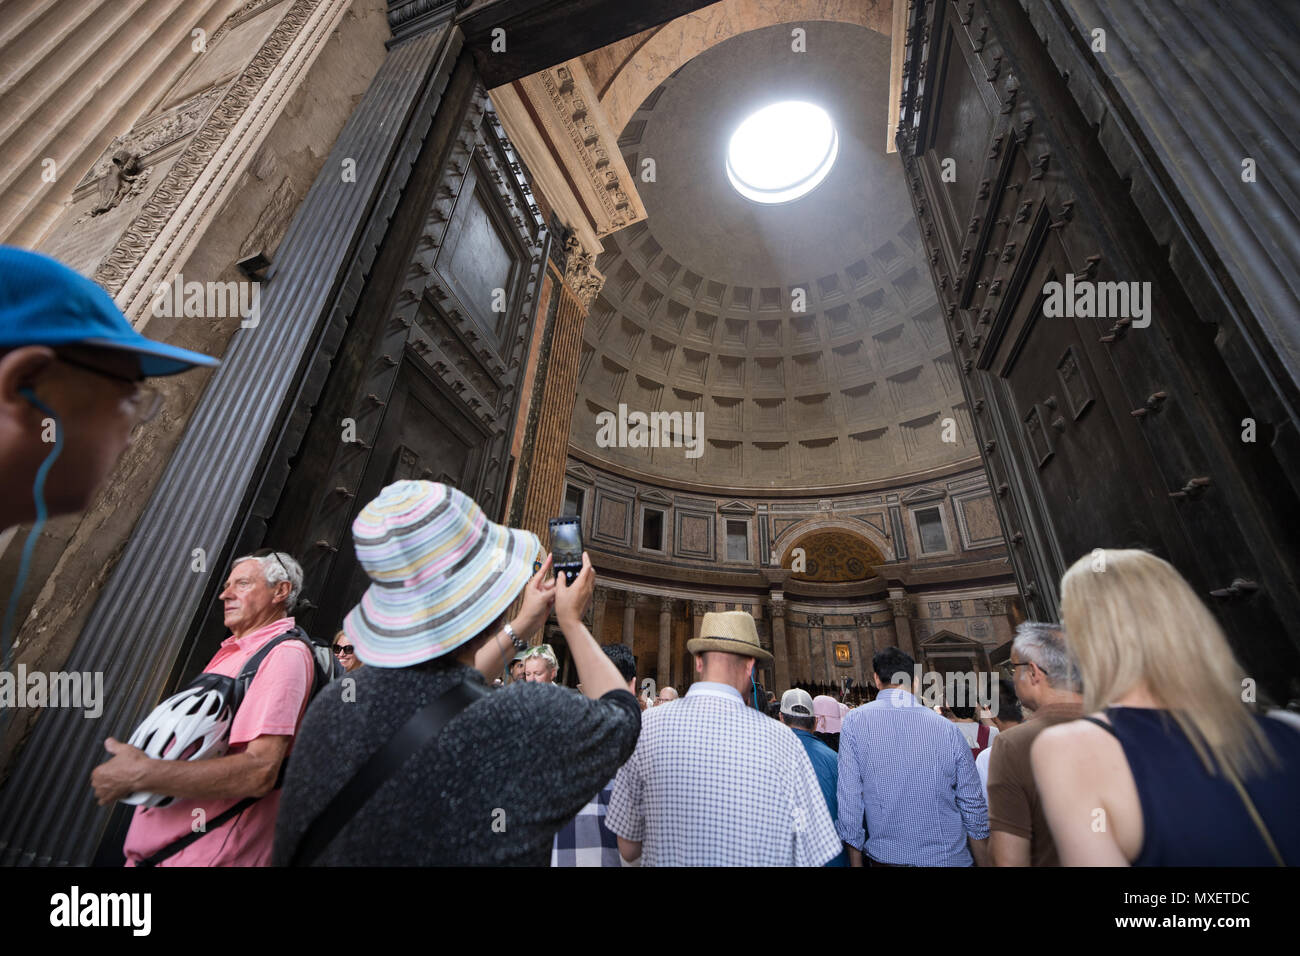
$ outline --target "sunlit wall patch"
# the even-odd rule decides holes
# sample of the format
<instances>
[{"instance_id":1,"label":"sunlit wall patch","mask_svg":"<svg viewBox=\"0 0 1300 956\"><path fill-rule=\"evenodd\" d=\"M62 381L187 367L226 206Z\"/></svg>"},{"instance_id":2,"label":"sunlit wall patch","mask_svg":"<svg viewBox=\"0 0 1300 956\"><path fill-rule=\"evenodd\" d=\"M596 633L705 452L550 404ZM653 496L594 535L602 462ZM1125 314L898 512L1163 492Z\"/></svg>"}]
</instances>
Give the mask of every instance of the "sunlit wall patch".
<instances>
[{"instance_id":1,"label":"sunlit wall patch","mask_svg":"<svg viewBox=\"0 0 1300 956\"><path fill-rule=\"evenodd\" d=\"M786 203L806 195L827 176L838 154L838 134L828 113L814 104L802 101L783 101L763 107L745 119L732 136L727 150L726 169L730 182L739 193L752 201L765 204Z\"/></svg>"}]
</instances>

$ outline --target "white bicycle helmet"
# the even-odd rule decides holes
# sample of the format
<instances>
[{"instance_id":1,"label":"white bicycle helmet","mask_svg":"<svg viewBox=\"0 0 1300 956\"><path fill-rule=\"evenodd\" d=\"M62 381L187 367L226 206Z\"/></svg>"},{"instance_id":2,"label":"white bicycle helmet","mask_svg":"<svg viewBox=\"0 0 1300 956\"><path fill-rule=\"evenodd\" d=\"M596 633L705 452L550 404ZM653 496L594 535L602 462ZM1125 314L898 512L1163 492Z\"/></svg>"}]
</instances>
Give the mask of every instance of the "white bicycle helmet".
<instances>
[{"instance_id":1,"label":"white bicycle helmet","mask_svg":"<svg viewBox=\"0 0 1300 956\"><path fill-rule=\"evenodd\" d=\"M225 755L228 747L228 737L234 714L231 700L236 681L224 675L205 673L199 675L190 685L159 704L132 734L128 744L141 750L152 759L198 760ZM172 803L173 797L137 791L121 799L123 803L148 807L161 807Z\"/></svg>"}]
</instances>

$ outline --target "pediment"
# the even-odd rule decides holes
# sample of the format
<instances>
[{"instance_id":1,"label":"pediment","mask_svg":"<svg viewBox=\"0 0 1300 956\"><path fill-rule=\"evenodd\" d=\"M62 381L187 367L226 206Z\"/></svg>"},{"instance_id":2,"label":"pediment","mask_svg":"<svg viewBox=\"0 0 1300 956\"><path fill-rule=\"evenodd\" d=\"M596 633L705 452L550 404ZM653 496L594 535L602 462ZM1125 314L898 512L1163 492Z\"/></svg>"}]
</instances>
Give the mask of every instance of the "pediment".
<instances>
[{"instance_id":1,"label":"pediment","mask_svg":"<svg viewBox=\"0 0 1300 956\"><path fill-rule=\"evenodd\" d=\"M945 490L924 486L914 489L901 497L901 501L905 504L912 504L926 502L934 500L942 500L946 495Z\"/></svg>"}]
</instances>

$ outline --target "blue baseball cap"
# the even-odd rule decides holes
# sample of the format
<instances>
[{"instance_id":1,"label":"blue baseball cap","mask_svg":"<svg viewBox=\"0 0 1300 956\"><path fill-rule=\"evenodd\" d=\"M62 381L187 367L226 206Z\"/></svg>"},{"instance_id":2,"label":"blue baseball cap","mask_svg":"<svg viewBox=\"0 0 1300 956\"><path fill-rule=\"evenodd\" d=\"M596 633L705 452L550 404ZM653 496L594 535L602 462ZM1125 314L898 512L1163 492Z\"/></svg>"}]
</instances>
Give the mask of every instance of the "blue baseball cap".
<instances>
[{"instance_id":1,"label":"blue baseball cap","mask_svg":"<svg viewBox=\"0 0 1300 956\"><path fill-rule=\"evenodd\" d=\"M173 375L199 366L216 367L220 361L215 358L149 339L136 332L104 288L48 256L15 247L0 246L0 350L35 345L54 347L73 345L116 350L137 354L144 377Z\"/></svg>"}]
</instances>

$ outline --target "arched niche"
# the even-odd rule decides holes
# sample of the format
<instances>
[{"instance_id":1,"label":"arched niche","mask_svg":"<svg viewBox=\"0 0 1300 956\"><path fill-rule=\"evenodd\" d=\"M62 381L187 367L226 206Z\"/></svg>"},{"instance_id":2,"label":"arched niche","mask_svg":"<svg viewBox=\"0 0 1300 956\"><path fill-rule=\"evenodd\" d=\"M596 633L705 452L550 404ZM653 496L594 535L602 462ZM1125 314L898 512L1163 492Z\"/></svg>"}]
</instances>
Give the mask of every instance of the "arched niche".
<instances>
[{"instance_id":1,"label":"arched niche","mask_svg":"<svg viewBox=\"0 0 1300 956\"><path fill-rule=\"evenodd\" d=\"M840 526L809 530L790 541L781 557L781 567L793 569L796 549L802 549L804 553L805 571L792 571L792 580L825 583L851 583L869 580L876 575L875 568L886 561L880 549L855 528Z\"/></svg>"}]
</instances>

